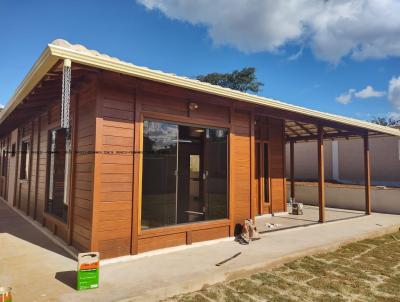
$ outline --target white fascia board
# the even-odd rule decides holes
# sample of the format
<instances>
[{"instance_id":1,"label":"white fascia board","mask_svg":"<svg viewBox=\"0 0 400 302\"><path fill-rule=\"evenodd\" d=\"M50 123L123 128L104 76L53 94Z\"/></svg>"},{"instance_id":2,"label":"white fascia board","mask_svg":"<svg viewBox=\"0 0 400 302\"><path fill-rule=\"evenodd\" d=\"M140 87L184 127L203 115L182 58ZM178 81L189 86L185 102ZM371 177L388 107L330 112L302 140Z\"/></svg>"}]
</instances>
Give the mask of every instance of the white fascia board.
<instances>
[{"instance_id":1,"label":"white fascia board","mask_svg":"<svg viewBox=\"0 0 400 302\"><path fill-rule=\"evenodd\" d=\"M18 86L13 95L2 112L0 116L0 125L8 116L22 101L32 90L39 82L50 69L55 65L58 60L57 58L52 56L48 47L42 53L40 57L32 67L19 86Z\"/></svg>"}]
</instances>

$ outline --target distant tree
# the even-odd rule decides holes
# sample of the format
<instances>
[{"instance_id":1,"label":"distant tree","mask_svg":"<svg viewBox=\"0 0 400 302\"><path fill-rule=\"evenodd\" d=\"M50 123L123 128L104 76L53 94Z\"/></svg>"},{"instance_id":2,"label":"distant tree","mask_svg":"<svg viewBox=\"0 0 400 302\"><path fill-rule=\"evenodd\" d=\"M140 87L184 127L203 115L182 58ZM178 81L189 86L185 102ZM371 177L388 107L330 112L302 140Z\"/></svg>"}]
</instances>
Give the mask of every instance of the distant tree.
<instances>
[{"instance_id":1,"label":"distant tree","mask_svg":"<svg viewBox=\"0 0 400 302\"><path fill-rule=\"evenodd\" d=\"M260 89L264 84L258 81L255 74L256 70L254 67L247 67L240 70L236 70L231 73L212 73L205 75L200 75L196 77L199 81L206 82L224 87L229 88L243 92L252 91L250 92L259 93Z\"/></svg>"},{"instance_id":2,"label":"distant tree","mask_svg":"<svg viewBox=\"0 0 400 302\"><path fill-rule=\"evenodd\" d=\"M400 124L400 119L396 119L391 117L389 118L381 117L378 117L374 118L370 121L373 123L384 126L399 126Z\"/></svg>"}]
</instances>

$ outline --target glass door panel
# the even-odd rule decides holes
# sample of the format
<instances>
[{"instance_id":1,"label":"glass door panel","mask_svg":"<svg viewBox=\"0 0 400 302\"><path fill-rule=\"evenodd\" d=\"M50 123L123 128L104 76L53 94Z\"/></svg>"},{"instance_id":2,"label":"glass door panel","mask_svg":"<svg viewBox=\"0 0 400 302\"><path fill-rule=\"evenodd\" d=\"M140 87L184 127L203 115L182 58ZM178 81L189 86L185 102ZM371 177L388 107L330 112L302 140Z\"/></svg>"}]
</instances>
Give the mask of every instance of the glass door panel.
<instances>
[{"instance_id":1,"label":"glass door panel","mask_svg":"<svg viewBox=\"0 0 400 302\"><path fill-rule=\"evenodd\" d=\"M141 221L142 229L172 225L177 223L177 168L178 140L178 126L170 123L153 121L144 121L143 148L143 163L142 196L142 214Z\"/></svg>"},{"instance_id":2,"label":"glass door panel","mask_svg":"<svg viewBox=\"0 0 400 302\"><path fill-rule=\"evenodd\" d=\"M204 187L205 205L205 210L206 220L222 219L227 217L228 213L227 207L228 205L227 182L228 178L227 167L228 164L227 159L227 143L228 131L225 129L214 129L210 128L206 130L204 149L204 169L203 178L205 181Z\"/></svg>"}]
</instances>

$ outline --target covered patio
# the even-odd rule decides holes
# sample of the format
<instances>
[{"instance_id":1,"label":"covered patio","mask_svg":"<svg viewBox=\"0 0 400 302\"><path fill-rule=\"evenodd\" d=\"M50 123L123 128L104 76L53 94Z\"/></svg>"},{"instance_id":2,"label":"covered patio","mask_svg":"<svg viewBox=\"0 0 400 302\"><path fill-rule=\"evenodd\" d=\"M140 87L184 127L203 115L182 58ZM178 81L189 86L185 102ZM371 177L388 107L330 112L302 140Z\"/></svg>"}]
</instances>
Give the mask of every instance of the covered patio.
<instances>
[{"instance_id":1,"label":"covered patio","mask_svg":"<svg viewBox=\"0 0 400 302\"><path fill-rule=\"evenodd\" d=\"M303 210L303 215L293 215L292 210L290 205L288 205L288 215L271 216L273 215L260 216L255 219L256 223L257 229L260 233L271 232L281 230L307 226L319 224L319 208L315 206L309 205L304 205ZM325 207L325 216L326 222L331 222L351 219L360 217L366 214L362 211L350 210L346 209L332 208Z\"/></svg>"},{"instance_id":2,"label":"covered patio","mask_svg":"<svg viewBox=\"0 0 400 302\"><path fill-rule=\"evenodd\" d=\"M371 171L370 158L369 137L375 135L379 135L381 132L368 128L359 127L355 125L340 123L324 120L312 119L304 117L300 119L285 120L285 129L286 141L289 145L290 159L290 174L288 178L290 182L290 202L296 202L295 181L295 160L296 156L294 147L297 142L308 141L315 141L318 155L316 159L318 172L318 207L306 206L304 212L304 216L296 217L287 217L287 220L292 219L292 223L288 225L296 226L303 225L307 222L317 222L322 223L334 220L347 219L353 216L367 215L371 215ZM344 209L326 209L326 195L324 149L324 140L348 139L351 137L363 137L363 143L364 180L365 192L365 208L364 213L357 211L348 211ZM285 218L274 217L277 221ZM291 214L291 208L287 211Z\"/></svg>"}]
</instances>

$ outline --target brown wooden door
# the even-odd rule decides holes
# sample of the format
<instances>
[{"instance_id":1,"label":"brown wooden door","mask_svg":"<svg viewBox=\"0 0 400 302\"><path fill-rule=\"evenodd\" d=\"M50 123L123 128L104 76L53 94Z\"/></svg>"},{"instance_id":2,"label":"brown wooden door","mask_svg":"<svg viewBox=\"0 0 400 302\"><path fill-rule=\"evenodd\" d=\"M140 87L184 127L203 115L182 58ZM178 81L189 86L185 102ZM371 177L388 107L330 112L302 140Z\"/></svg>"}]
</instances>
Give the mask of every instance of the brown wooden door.
<instances>
[{"instance_id":1,"label":"brown wooden door","mask_svg":"<svg viewBox=\"0 0 400 302\"><path fill-rule=\"evenodd\" d=\"M264 141L256 141L255 152L256 162L255 160L256 168L256 173L257 191L256 189L257 196L259 215L271 213L271 208L272 210L270 195L271 190L270 185L270 160L269 162L270 154L270 150L268 142Z\"/></svg>"}]
</instances>

